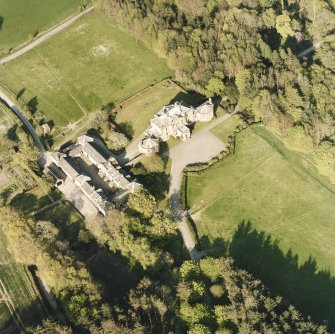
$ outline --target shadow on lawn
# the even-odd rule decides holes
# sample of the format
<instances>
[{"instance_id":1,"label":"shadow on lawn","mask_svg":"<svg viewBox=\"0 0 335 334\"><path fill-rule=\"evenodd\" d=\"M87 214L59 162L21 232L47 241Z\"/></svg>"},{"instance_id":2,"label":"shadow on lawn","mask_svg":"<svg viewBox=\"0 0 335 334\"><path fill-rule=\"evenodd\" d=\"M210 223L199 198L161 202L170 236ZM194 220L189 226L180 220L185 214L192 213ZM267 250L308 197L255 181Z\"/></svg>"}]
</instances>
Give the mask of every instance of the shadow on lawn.
<instances>
[{"instance_id":1,"label":"shadow on lawn","mask_svg":"<svg viewBox=\"0 0 335 334\"><path fill-rule=\"evenodd\" d=\"M50 204L50 201L47 195L38 198L36 195L28 192L24 192L26 193L22 193L18 194L11 200L10 205L16 210L22 214L26 216L32 213L33 211L38 209L48 204Z\"/></svg>"},{"instance_id":2,"label":"shadow on lawn","mask_svg":"<svg viewBox=\"0 0 335 334\"><path fill-rule=\"evenodd\" d=\"M313 320L320 322L326 320L329 324L330 329L335 330L335 279L331 275L329 271L322 270L318 270L316 260L310 256L303 264L299 265L298 260L298 255L294 254L289 250L285 255L279 247L279 240L273 240L270 235L257 231L250 222L243 221L239 225L232 239L230 247L230 254L234 259L238 266L250 272L276 293L286 297L302 312L306 315L310 315Z\"/></svg>"},{"instance_id":3,"label":"shadow on lawn","mask_svg":"<svg viewBox=\"0 0 335 334\"><path fill-rule=\"evenodd\" d=\"M176 102L184 102L185 104L190 106L191 105L195 107L202 103L206 100L203 95L193 91L189 92L180 92L171 100L170 100L169 104L172 104Z\"/></svg>"}]
</instances>

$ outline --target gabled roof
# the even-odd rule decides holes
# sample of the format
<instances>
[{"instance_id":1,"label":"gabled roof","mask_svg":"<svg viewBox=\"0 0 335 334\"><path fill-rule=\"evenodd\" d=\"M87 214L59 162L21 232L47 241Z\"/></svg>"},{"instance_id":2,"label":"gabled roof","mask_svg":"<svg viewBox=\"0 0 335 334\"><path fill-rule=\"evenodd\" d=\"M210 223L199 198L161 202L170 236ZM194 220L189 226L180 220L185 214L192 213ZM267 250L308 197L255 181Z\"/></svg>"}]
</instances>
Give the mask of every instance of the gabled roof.
<instances>
[{"instance_id":1,"label":"gabled roof","mask_svg":"<svg viewBox=\"0 0 335 334\"><path fill-rule=\"evenodd\" d=\"M96 165L102 164L107 161L106 160L89 142L86 142L82 145L81 145L83 152L87 154L89 157Z\"/></svg>"},{"instance_id":2,"label":"gabled roof","mask_svg":"<svg viewBox=\"0 0 335 334\"><path fill-rule=\"evenodd\" d=\"M80 185L86 182L91 180L91 178L85 175L80 175L76 177L76 180Z\"/></svg>"},{"instance_id":3,"label":"gabled roof","mask_svg":"<svg viewBox=\"0 0 335 334\"><path fill-rule=\"evenodd\" d=\"M196 108L196 109L199 113L204 114L212 113L214 109L214 106L212 102L211 97L210 99Z\"/></svg>"},{"instance_id":4,"label":"gabled roof","mask_svg":"<svg viewBox=\"0 0 335 334\"><path fill-rule=\"evenodd\" d=\"M76 145L75 147L68 152L68 155L71 157L77 157L81 155L82 151L81 147L79 146L81 145Z\"/></svg>"},{"instance_id":5,"label":"gabled roof","mask_svg":"<svg viewBox=\"0 0 335 334\"><path fill-rule=\"evenodd\" d=\"M166 115L161 115L163 116L156 117L152 119L151 120L151 124L156 126L160 128L162 128L169 125L171 122L170 118Z\"/></svg>"},{"instance_id":6,"label":"gabled roof","mask_svg":"<svg viewBox=\"0 0 335 334\"><path fill-rule=\"evenodd\" d=\"M85 135L78 137L78 139L77 140L80 145L84 145L86 143L93 142L94 140L93 138L87 135Z\"/></svg>"},{"instance_id":7,"label":"gabled roof","mask_svg":"<svg viewBox=\"0 0 335 334\"><path fill-rule=\"evenodd\" d=\"M190 129L186 126L185 125L181 125L178 127L178 131L179 131L184 134L188 134L190 133Z\"/></svg>"},{"instance_id":8,"label":"gabled roof","mask_svg":"<svg viewBox=\"0 0 335 334\"><path fill-rule=\"evenodd\" d=\"M168 105L164 107L156 114L158 117L162 117L164 115L171 117L177 115L183 116L188 112L193 109L192 107L188 107L181 102L176 101L174 104Z\"/></svg>"},{"instance_id":9,"label":"gabled roof","mask_svg":"<svg viewBox=\"0 0 335 334\"><path fill-rule=\"evenodd\" d=\"M52 158L56 164L58 166L64 171L66 175L70 177L71 179L75 179L79 174L64 157L65 155L61 153L57 152L50 153Z\"/></svg>"},{"instance_id":10,"label":"gabled roof","mask_svg":"<svg viewBox=\"0 0 335 334\"><path fill-rule=\"evenodd\" d=\"M152 149L157 147L158 145L159 147L159 140L157 138L151 137L147 137L143 139L140 144L143 148L148 149Z\"/></svg>"}]
</instances>

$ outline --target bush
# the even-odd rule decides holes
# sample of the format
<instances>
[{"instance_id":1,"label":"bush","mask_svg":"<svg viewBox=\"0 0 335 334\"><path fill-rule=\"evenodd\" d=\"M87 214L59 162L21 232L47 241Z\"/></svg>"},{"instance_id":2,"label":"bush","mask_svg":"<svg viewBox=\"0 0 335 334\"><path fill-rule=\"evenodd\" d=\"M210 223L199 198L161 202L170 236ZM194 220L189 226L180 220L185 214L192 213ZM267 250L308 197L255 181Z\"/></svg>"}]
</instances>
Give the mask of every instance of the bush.
<instances>
[{"instance_id":1,"label":"bush","mask_svg":"<svg viewBox=\"0 0 335 334\"><path fill-rule=\"evenodd\" d=\"M145 189L141 189L141 190L134 193L129 196L128 203L127 203L129 208L141 214L145 218L151 217L154 212L156 207L156 201L154 197L146 190Z\"/></svg>"},{"instance_id":2,"label":"bush","mask_svg":"<svg viewBox=\"0 0 335 334\"><path fill-rule=\"evenodd\" d=\"M285 145L288 149L300 152L305 154L309 154L313 152L314 144L313 146L313 141L311 137L305 134L303 127L299 126L293 126L288 132L286 137L284 137L283 141Z\"/></svg>"},{"instance_id":3,"label":"bush","mask_svg":"<svg viewBox=\"0 0 335 334\"><path fill-rule=\"evenodd\" d=\"M148 173L159 173L164 172L164 162L162 158L157 154L151 154L142 157L141 162L144 167Z\"/></svg>"},{"instance_id":4,"label":"bush","mask_svg":"<svg viewBox=\"0 0 335 334\"><path fill-rule=\"evenodd\" d=\"M210 291L213 296L213 297L218 298L224 297L223 296L225 291L222 285L218 284L215 284L210 287Z\"/></svg>"}]
</instances>

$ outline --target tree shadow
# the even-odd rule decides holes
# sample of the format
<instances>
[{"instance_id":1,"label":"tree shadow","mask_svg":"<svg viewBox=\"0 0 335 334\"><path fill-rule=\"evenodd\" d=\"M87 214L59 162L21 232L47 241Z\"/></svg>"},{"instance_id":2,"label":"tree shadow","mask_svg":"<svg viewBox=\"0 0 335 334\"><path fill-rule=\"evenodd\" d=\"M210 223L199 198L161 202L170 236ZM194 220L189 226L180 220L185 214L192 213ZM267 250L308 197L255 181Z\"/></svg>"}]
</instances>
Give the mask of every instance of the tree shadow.
<instances>
[{"instance_id":1,"label":"tree shadow","mask_svg":"<svg viewBox=\"0 0 335 334\"><path fill-rule=\"evenodd\" d=\"M96 128L91 128L87 130L87 134L91 136L94 136L98 138L103 141L103 140L99 132Z\"/></svg>"},{"instance_id":2,"label":"tree shadow","mask_svg":"<svg viewBox=\"0 0 335 334\"><path fill-rule=\"evenodd\" d=\"M127 121L128 122L117 123L119 124L114 123L114 124L117 128L118 131L122 133L130 140L132 140L135 132L133 126L131 122Z\"/></svg>"},{"instance_id":3,"label":"tree shadow","mask_svg":"<svg viewBox=\"0 0 335 334\"><path fill-rule=\"evenodd\" d=\"M59 238L66 240L70 243L70 245L75 247L78 239L78 235L80 230L84 227L84 221L81 217L81 215L71 204L62 202L62 204L58 204L52 207L47 210L40 213L35 216L37 220L45 220L49 221L57 227L60 231ZM78 213L78 216L75 214Z\"/></svg>"},{"instance_id":4,"label":"tree shadow","mask_svg":"<svg viewBox=\"0 0 335 334\"><path fill-rule=\"evenodd\" d=\"M264 29L261 33L263 40L270 46L271 50L276 50L280 47L281 43L281 39L279 34L278 33L275 28L270 28L268 29Z\"/></svg>"},{"instance_id":5,"label":"tree shadow","mask_svg":"<svg viewBox=\"0 0 335 334\"><path fill-rule=\"evenodd\" d=\"M183 102L187 105L196 107L205 101L206 99L204 96L194 91L189 91L191 92L180 92L171 100L170 100L169 104L173 104L176 102Z\"/></svg>"},{"instance_id":6,"label":"tree shadow","mask_svg":"<svg viewBox=\"0 0 335 334\"><path fill-rule=\"evenodd\" d=\"M16 130L18 129L18 125L16 124L12 125L7 131L6 136L9 140L14 141L18 141L18 138Z\"/></svg>"},{"instance_id":7,"label":"tree shadow","mask_svg":"<svg viewBox=\"0 0 335 334\"><path fill-rule=\"evenodd\" d=\"M97 253L93 255L87 264L92 275L103 287L103 298L110 303L114 303L127 294L129 290L135 287L139 279L138 275L130 270L121 255L105 250L97 249Z\"/></svg>"},{"instance_id":8,"label":"tree shadow","mask_svg":"<svg viewBox=\"0 0 335 334\"><path fill-rule=\"evenodd\" d=\"M0 15L0 30L1 30L4 23L4 17Z\"/></svg>"},{"instance_id":9,"label":"tree shadow","mask_svg":"<svg viewBox=\"0 0 335 334\"><path fill-rule=\"evenodd\" d=\"M301 265L298 261L298 255L289 250L285 255L279 247L279 239L273 240L271 236L255 229L250 222L242 221L235 232L230 245L230 254L235 260L238 266L250 272L263 281L263 283L277 293L285 297L302 312L306 315L310 315L313 320L319 322L327 321L330 328L335 330L335 280L327 270L318 270L316 260L311 256Z\"/></svg>"},{"instance_id":10,"label":"tree shadow","mask_svg":"<svg viewBox=\"0 0 335 334\"><path fill-rule=\"evenodd\" d=\"M301 41L297 40L297 38L293 36L289 36L286 40L284 46L286 49L290 48L292 52L295 56L296 55L312 46L313 44L311 41L307 40L303 40Z\"/></svg>"},{"instance_id":11,"label":"tree shadow","mask_svg":"<svg viewBox=\"0 0 335 334\"><path fill-rule=\"evenodd\" d=\"M170 153L170 150L168 142L160 141L160 145L159 149L160 155L162 158L164 162L164 168L166 168L168 161Z\"/></svg>"},{"instance_id":12,"label":"tree shadow","mask_svg":"<svg viewBox=\"0 0 335 334\"><path fill-rule=\"evenodd\" d=\"M20 89L16 95L16 100L20 99L24 94L26 90L27 89L23 88L21 90Z\"/></svg>"},{"instance_id":13,"label":"tree shadow","mask_svg":"<svg viewBox=\"0 0 335 334\"><path fill-rule=\"evenodd\" d=\"M187 217L186 217L188 221L189 226L191 227L194 233L194 234L196 241L197 246L202 247L203 245L200 240L198 230L196 224L192 218L192 216L188 214L187 213Z\"/></svg>"},{"instance_id":14,"label":"tree shadow","mask_svg":"<svg viewBox=\"0 0 335 334\"><path fill-rule=\"evenodd\" d=\"M140 183L151 192L158 201L159 201L164 199L169 188L169 175L168 175L164 172L155 172L157 173L152 173L145 175L138 175L138 179Z\"/></svg>"},{"instance_id":15,"label":"tree shadow","mask_svg":"<svg viewBox=\"0 0 335 334\"><path fill-rule=\"evenodd\" d=\"M27 192L26 193L22 193L18 194L11 200L10 205L16 210L25 215L31 214L33 211L46 205L50 203L48 196L43 196L39 198L35 195L31 193Z\"/></svg>"},{"instance_id":16,"label":"tree shadow","mask_svg":"<svg viewBox=\"0 0 335 334\"><path fill-rule=\"evenodd\" d=\"M37 96L34 96L34 97L30 99L27 103L28 110L30 111L33 116L36 113L38 104Z\"/></svg>"}]
</instances>

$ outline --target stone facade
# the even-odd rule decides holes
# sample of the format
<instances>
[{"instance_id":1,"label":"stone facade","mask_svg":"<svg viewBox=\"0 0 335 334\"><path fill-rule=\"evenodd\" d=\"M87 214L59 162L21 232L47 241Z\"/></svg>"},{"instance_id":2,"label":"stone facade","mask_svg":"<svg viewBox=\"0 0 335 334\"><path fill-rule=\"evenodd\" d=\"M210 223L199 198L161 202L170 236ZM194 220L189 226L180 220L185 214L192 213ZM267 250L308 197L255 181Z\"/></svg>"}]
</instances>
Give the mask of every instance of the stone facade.
<instances>
[{"instance_id":1,"label":"stone facade","mask_svg":"<svg viewBox=\"0 0 335 334\"><path fill-rule=\"evenodd\" d=\"M106 215L107 208L111 203L107 198L108 193L116 194L117 198L121 194L133 193L137 184L131 181L129 176L124 174L116 159L109 154L106 147L102 147L105 153L104 155L97 149L98 145L102 146L102 142L97 143L95 138L85 135L78 138L76 143L59 152L47 152L45 155L45 173L53 176L56 180L56 185L64 195L83 215L88 216L92 209L86 209L93 206L101 214ZM86 166L90 173L86 172L79 164ZM102 185L105 189L98 188Z\"/></svg>"},{"instance_id":2,"label":"stone facade","mask_svg":"<svg viewBox=\"0 0 335 334\"><path fill-rule=\"evenodd\" d=\"M196 122L206 122L211 120L214 114L214 106L211 99L196 108L186 106L181 102L175 102L174 104L166 106L159 111L150 122L151 124L149 128L145 132L145 136L138 145L139 153L151 153L159 151L159 141L167 141L170 137L179 138L184 141L190 138L191 134L189 125Z\"/></svg>"}]
</instances>

